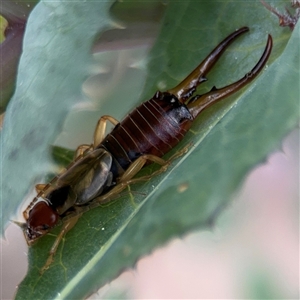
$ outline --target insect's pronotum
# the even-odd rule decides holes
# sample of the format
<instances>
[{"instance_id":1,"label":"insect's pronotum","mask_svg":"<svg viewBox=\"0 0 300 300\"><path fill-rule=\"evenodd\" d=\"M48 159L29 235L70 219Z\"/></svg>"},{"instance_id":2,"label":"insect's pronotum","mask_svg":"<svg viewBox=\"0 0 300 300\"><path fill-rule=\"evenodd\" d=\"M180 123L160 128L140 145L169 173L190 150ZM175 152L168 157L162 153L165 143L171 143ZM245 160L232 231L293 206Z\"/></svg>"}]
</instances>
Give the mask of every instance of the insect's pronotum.
<instances>
[{"instance_id":1,"label":"insect's pronotum","mask_svg":"<svg viewBox=\"0 0 300 300\"><path fill-rule=\"evenodd\" d=\"M207 80L206 75L214 65L230 43L242 34L248 31L248 27L243 27L228 36L177 86L164 92L159 91L149 100L136 107L124 120L120 122L110 116L102 116L99 120L95 131L93 145L80 145L77 149L74 161L67 167L65 172L52 179L48 184L40 184L36 186L37 195L23 213L26 222L22 226L28 245L46 234L59 223L63 222L63 227L54 244L42 272L50 266L57 248L64 234L74 226L79 217L86 209L109 201L117 196L125 188L130 184L145 180L165 170L172 160L185 152L187 147L177 153L167 160L161 158L182 140L196 118L206 108L239 90L254 79L264 67L272 50L272 39L269 34L264 52L254 68L238 81L219 89L215 88L203 95L193 95L198 85ZM147 163L157 163L163 167L149 176L134 177ZM105 135L107 120L115 126L109 134Z\"/></svg>"}]
</instances>

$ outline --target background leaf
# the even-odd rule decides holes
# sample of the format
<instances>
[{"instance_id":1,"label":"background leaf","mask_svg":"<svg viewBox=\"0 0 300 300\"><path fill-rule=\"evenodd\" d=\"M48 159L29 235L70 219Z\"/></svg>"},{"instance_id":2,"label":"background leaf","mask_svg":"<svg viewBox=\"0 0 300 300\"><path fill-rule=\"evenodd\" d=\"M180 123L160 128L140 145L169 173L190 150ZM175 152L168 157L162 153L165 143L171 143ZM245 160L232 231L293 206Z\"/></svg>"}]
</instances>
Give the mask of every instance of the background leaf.
<instances>
[{"instance_id":1,"label":"background leaf","mask_svg":"<svg viewBox=\"0 0 300 300\"><path fill-rule=\"evenodd\" d=\"M274 38L274 49L268 68L253 84L242 92L206 111L197 121L183 144L193 141L194 145L188 154L177 161L169 171L145 184L131 187L131 191L111 204L92 210L84 215L74 229L66 237L58 251L55 262L43 276L39 276L38 271L44 263L55 236L48 235L30 249L30 272L19 288L18 298L82 298L117 275L122 269L132 266L137 259L173 236L183 234L192 229L208 226L229 201L232 193L240 184L246 173L257 163L264 159L269 152L280 145L280 140L298 123L299 41L299 24L289 41L290 31L278 27L275 19L256 2L200 2L186 1L168 4L160 36L151 54L147 82L141 99L145 100L151 96L157 88L167 88L179 81L225 36L237 28L246 25L251 26L251 34L247 34L232 45L209 76L209 84L202 88L199 92L209 89L213 85L222 86L239 78L253 66L262 52L266 39L266 32L271 32ZM122 102L128 103L122 92ZM150 167L143 172L152 172ZM120 98L114 104L119 106Z\"/></svg>"},{"instance_id":2,"label":"background leaf","mask_svg":"<svg viewBox=\"0 0 300 300\"><path fill-rule=\"evenodd\" d=\"M2 180L2 189L1 200L3 204L1 213L3 213L1 225L5 225L12 212L16 211L20 201L28 191L28 186L49 169L50 156L49 147L61 129L65 118L71 106L83 99L82 90L82 83L87 78L91 61L91 48L98 32L112 26L107 14L110 2L95 1L91 4L80 2L71 2L69 7L57 2L44 1L38 4L30 16L28 22L29 29L26 31L23 52L19 67L16 91L7 110L0 141L5 145L2 156L2 174L6 174L6 180ZM32 179L25 179L30 168ZM86 20L87 14L90 19L87 24Z\"/></svg>"},{"instance_id":3,"label":"background leaf","mask_svg":"<svg viewBox=\"0 0 300 300\"><path fill-rule=\"evenodd\" d=\"M3 33L5 40L0 43L1 70L0 87L0 93L1 97L0 102L0 113L4 112L7 104L13 93L14 89L18 63L22 50L22 42L25 29L26 21L30 12L33 8L38 0L25 1L21 0L8 0L6 1L2 1L0 7L0 15L5 18L5 20L8 24L3 28L4 32ZM0 24L4 23L0 18Z\"/></svg>"}]
</instances>

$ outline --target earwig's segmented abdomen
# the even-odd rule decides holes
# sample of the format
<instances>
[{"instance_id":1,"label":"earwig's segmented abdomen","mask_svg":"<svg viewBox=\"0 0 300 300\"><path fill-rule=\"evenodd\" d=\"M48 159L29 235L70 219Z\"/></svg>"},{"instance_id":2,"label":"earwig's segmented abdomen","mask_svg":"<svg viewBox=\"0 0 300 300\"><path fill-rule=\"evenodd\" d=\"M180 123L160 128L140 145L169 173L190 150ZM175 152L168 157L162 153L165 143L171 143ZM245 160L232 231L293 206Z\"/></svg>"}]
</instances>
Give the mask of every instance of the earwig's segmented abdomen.
<instances>
[{"instance_id":1,"label":"earwig's segmented abdomen","mask_svg":"<svg viewBox=\"0 0 300 300\"><path fill-rule=\"evenodd\" d=\"M192 117L185 105L180 103L178 99L169 93L165 93L157 92L153 98L143 103L134 110L120 123L116 126L110 134L109 133L100 145L110 152L124 170L137 158L144 154L152 154L161 157L177 145L184 136L192 123Z\"/></svg>"}]
</instances>

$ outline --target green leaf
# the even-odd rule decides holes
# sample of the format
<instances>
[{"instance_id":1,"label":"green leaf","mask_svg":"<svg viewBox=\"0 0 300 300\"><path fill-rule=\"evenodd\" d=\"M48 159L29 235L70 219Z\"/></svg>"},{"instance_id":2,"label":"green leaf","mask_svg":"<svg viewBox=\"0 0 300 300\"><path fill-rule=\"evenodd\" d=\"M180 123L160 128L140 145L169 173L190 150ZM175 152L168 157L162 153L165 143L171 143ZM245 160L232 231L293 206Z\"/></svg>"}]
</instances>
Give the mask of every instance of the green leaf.
<instances>
[{"instance_id":1,"label":"green leaf","mask_svg":"<svg viewBox=\"0 0 300 300\"><path fill-rule=\"evenodd\" d=\"M96 1L72 2L67 3L43 1L38 4L29 16L23 47L23 53L20 61L15 93L7 110L1 135L2 151L2 174L5 174L5 180L1 177L1 198L2 208L1 227L5 225L24 197L29 191L28 187L33 185L43 174L49 172L50 160L49 145L54 142L59 131L61 131L64 120L70 108L84 98L82 94L82 84L89 74L89 68L92 62L91 48L98 33L112 26L112 22L107 15L111 2ZM31 178L27 177L30 169Z\"/></svg>"},{"instance_id":2,"label":"green leaf","mask_svg":"<svg viewBox=\"0 0 300 300\"><path fill-rule=\"evenodd\" d=\"M52 152L53 159L55 162L57 164L64 167L65 166L67 166L73 160L75 152L72 150L56 146L54 146Z\"/></svg>"},{"instance_id":3,"label":"green leaf","mask_svg":"<svg viewBox=\"0 0 300 300\"><path fill-rule=\"evenodd\" d=\"M29 273L19 287L17 299L47 299L51 298L66 299L83 298L118 275L125 268L132 267L139 257L148 253L174 236L182 235L192 230L209 226L230 201L231 195L240 185L246 174L258 163L263 161L270 152L280 145L281 139L299 122L299 23L291 36L289 29L278 27L276 18L258 2L221 2L213 1L207 2L181 1L168 3L159 38L149 56L149 68L146 84L140 101L150 98L157 88L168 89L181 80L198 64L219 41L237 28L247 25L251 28L250 32L237 40L226 52L208 77L209 82L200 89L200 93L209 89L214 85L221 86L228 84L240 78L254 66L261 54L267 38L267 33L271 33L274 39L274 49L268 66L256 81L239 93L205 111L195 123L192 129L178 149L193 141L193 145L188 153L176 161L168 171L143 184L131 186L127 192L110 204L91 210L83 215L74 229L70 231L62 242L55 257L55 261L43 275L39 276L39 270L44 264L59 228L43 238L29 250ZM122 104L128 102L125 94L120 93ZM114 103L120 111L120 97ZM141 91L129 88L131 95ZM50 124L54 131L59 131L56 124ZM151 172L153 166L149 166L144 172ZM126 114L127 106L122 113Z\"/></svg>"},{"instance_id":4,"label":"green leaf","mask_svg":"<svg viewBox=\"0 0 300 300\"><path fill-rule=\"evenodd\" d=\"M9 100L11 97L15 88L15 83L18 63L22 50L22 43L27 19L30 12L33 8L38 0L25 1L23 0L9 0L5 1L2 1L0 7L0 15L5 18L0 19L0 29L4 33L2 39L0 33L0 48L1 66L0 89L0 93L1 97L0 102L0 113L2 114L5 110Z\"/></svg>"}]
</instances>

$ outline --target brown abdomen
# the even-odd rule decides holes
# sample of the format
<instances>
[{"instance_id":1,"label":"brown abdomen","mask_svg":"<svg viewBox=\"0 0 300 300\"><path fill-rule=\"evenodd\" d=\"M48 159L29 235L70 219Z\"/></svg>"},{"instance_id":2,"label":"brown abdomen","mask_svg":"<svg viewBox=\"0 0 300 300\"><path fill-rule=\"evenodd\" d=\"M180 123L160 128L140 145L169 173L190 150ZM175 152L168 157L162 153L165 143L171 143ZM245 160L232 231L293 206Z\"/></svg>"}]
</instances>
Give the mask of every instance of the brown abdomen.
<instances>
[{"instance_id":1,"label":"brown abdomen","mask_svg":"<svg viewBox=\"0 0 300 300\"><path fill-rule=\"evenodd\" d=\"M153 98L143 103L134 110L108 134L100 146L108 150L118 162L125 171L133 161L144 154L152 154L160 157L172 149L184 136L191 125L193 119L185 105L179 102L176 97L168 93L157 92Z\"/></svg>"}]
</instances>

